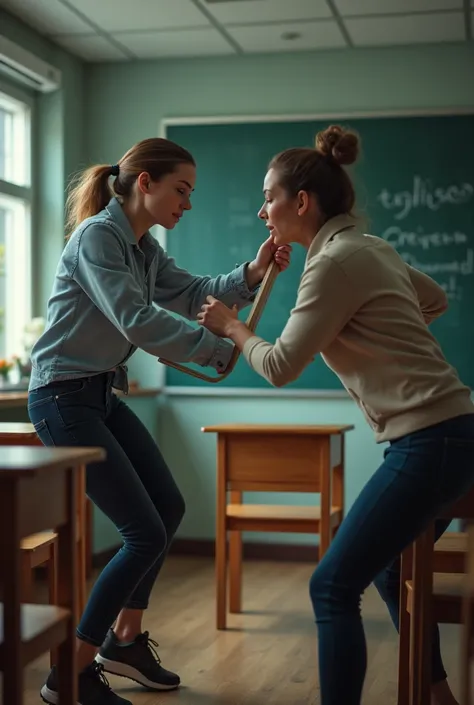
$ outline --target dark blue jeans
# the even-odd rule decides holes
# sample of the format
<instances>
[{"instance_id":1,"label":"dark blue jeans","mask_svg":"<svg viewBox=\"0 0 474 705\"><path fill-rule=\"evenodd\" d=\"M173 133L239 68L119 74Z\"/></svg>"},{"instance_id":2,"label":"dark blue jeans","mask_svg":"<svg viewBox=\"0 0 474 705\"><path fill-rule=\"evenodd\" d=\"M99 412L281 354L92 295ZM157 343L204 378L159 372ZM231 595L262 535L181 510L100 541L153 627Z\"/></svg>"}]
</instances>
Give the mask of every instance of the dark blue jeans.
<instances>
[{"instance_id":1,"label":"dark blue jeans","mask_svg":"<svg viewBox=\"0 0 474 705\"><path fill-rule=\"evenodd\" d=\"M388 604L394 623L398 626L399 555L445 508L474 486L474 414L458 417L406 436L391 443L385 451L383 463L365 486L348 513L327 552L313 574L310 583L310 594L318 628L319 669L322 705L360 705L366 669L366 643L360 612L360 599L365 589L374 581ZM438 633L433 644L433 679L441 679L445 675L440 656ZM437 525L438 535L447 527L445 523Z\"/></svg>"},{"instance_id":2,"label":"dark blue jeans","mask_svg":"<svg viewBox=\"0 0 474 705\"><path fill-rule=\"evenodd\" d=\"M122 608L146 609L151 591L164 560L167 550L184 514L184 500L155 442L144 426L127 405L112 392L112 374L107 373L78 380L51 384L29 393L28 404L29 416L43 444L47 446L97 446L105 449L107 456L105 462L93 464L87 467L86 484L87 496L113 523L121 534L123 545L101 573L92 590L77 631L80 639L99 647Z\"/></svg>"}]
</instances>

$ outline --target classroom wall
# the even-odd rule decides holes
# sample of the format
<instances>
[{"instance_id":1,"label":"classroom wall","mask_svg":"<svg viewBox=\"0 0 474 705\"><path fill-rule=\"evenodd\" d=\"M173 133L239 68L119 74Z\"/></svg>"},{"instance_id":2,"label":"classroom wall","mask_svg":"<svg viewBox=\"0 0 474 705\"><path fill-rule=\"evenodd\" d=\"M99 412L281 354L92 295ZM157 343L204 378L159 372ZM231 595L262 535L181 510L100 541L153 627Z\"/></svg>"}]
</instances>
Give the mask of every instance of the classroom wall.
<instances>
[{"instance_id":1,"label":"classroom wall","mask_svg":"<svg viewBox=\"0 0 474 705\"><path fill-rule=\"evenodd\" d=\"M85 151L88 159L113 163L137 140L157 134L163 117L186 116L336 112L474 106L474 84L472 77L474 50L472 45L436 46L255 56L142 62L125 65L96 65L86 68L87 100L85 115ZM381 459L382 447L376 445L362 416L350 400L278 399L242 399L229 396L214 397L163 397L158 400L158 440L187 501L187 512L178 535L189 538L212 538L214 533L215 469L215 438L200 431L201 426L220 422L317 423L346 423L356 425L347 438L347 465L346 502L350 505ZM139 354L132 361L130 373L148 386L157 383L157 363L150 358ZM314 537L254 534L253 540L300 542L316 541ZM114 532L102 533L102 524L97 526L96 547L104 549ZM147 399L142 405L152 408L156 402ZM308 501L304 497L296 496L296 502Z\"/></svg>"}]
</instances>

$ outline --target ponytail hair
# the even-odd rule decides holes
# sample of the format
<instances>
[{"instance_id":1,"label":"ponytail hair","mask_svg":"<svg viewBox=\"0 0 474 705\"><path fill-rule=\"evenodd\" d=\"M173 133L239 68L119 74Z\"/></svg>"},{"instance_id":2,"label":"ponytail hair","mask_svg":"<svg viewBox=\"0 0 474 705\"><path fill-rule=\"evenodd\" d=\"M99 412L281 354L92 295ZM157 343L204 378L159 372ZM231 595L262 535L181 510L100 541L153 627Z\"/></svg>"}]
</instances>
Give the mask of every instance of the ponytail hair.
<instances>
[{"instance_id":1,"label":"ponytail hair","mask_svg":"<svg viewBox=\"0 0 474 705\"><path fill-rule=\"evenodd\" d=\"M112 166L108 165L96 165L87 169L76 177L71 183L66 204L66 229L69 236L82 221L89 217L95 215L105 208L113 194L113 192L109 184L109 178L112 174Z\"/></svg>"},{"instance_id":2,"label":"ponytail hair","mask_svg":"<svg viewBox=\"0 0 474 705\"><path fill-rule=\"evenodd\" d=\"M164 176L175 171L177 165L183 163L195 166L194 158L187 150L171 141L161 138L150 138L141 141L128 150L116 165L97 165L90 167L81 173L71 182L66 203L66 228L69 237L82 221L97 214L105 208L113 195L126 198L130 195L135 182L140 173L145 172L149 174L152 181L158 181ZM112 185L109 180L113 175L115 178Z\"/></svg>"}]
</instances>

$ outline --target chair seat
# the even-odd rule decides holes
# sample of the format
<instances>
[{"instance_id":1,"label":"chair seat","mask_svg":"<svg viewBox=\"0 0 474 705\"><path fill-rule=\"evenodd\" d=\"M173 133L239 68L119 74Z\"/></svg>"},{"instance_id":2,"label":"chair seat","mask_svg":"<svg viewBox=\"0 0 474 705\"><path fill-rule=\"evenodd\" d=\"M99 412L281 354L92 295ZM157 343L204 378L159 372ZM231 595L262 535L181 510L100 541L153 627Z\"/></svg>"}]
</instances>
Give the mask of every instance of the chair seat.
<instances>
[{"instance_id":1,"label":"chair seat","mask_svg":"<svg viewBox=\"0 0 474 705\"><path fill-rule=\"evenodd\" d=\"M57 533L52 531L47 531L34 534L24 538L21 542L21 551L34 551L38 549L51 544L55 541L57 537Z\"/></svg>"},{"instance_id":2,"label":"chair seat","mask_svg":"<svg viewBox=\"0 0 474 705\"><path fill-rule=\"evenodd\" d=\"M441 623L458 624L462 623L462 599L466 590L466 578L465 574L438 573L433 573L433 601L434 619ZM413 584L411 580L406 581L407 593L407 611L411 613L412 606Z\"/></svg>"},{"instance_id":3,"label":"chair seat","mask_svg":"<svg viewBox=\"0 0 474 705\"><path fill-rule=\"evenodd\" d=\"M228 504L226 508L226 522L228 530L271 531L277 531L307 533L320 533L321 506L307 506L255 504ZM330 523L333 528L339 525L342 520L342 508L333 506L330 511Z\"/></svg>"}]
</instances>

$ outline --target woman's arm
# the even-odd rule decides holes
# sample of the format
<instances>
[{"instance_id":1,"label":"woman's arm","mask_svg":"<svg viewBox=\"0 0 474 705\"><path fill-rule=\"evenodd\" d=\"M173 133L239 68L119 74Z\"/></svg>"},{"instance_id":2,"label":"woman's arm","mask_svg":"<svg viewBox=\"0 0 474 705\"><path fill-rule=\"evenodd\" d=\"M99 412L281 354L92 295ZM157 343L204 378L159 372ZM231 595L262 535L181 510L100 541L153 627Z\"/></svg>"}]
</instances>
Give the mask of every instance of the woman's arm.
<instances>
[{"instance_id":1,"label":"woman's arm","mask_svg":"<svg viewBox=\"0 0 474 705\"><path fill-rule=\"evenodd\" d=\"M131 344L155 356L182 362L194 362L203 366L211 366L220 372L226 369L233 348L229 343L202 329L195 329L145 301L142 290L135 280L124 259L124 253L118 237L110 227L102 223L91 223L80 232L73 246L77 246L70 274L97 307L116 327Z\"/></svg>"},{"instance_id":2,"label":"woman's arm","mask_svg":"<svg viewBox=\"0 0 474 705\"><path fill-rule=\"evenodd\" d=\"M426 324L428 324L443 314L448 309L448 300L445 292L432 278L409 265L406 265L411 282L416 291L419 303Z\"/></svg>"},{"instance_id":3,"label":"woman's arm","mask_svg":"<svg viewBox=\"0 0 474 705\"><path fill-rule=\"evenodd\" d=\"M154 294L154 302L158 305L191 320L195 320L208 295L220 300L229 307L236 306L239 311L253 302L258 288L273 257L282 270L288 267L291 247L287 246L277 247L273 245L273 241L270 236L260 247L255 260L238 267L229 274L215 277L194 275L176 265L175 261L160 246L158 250L159 263Z\"/></svg>"},{"instance_id":4,"label":"woman's arm","mask_svg":"<svg viewBox=\"0 0 474 705\"><path fill-rule=\"evenodd\" d=\"M198 317L199 322L215 333L230 338L243 352L250 366L273 385L278 387L283 386L298 378L307 365L333 341L360 305L359 296L339 266L328 257L322 256L311 259L307 265L302 277L295 306L281 335L273 345L256 336L241 322L236 319L237 312L229 310L219 302L212 299Z\"/></svg>"}]
</instances>

